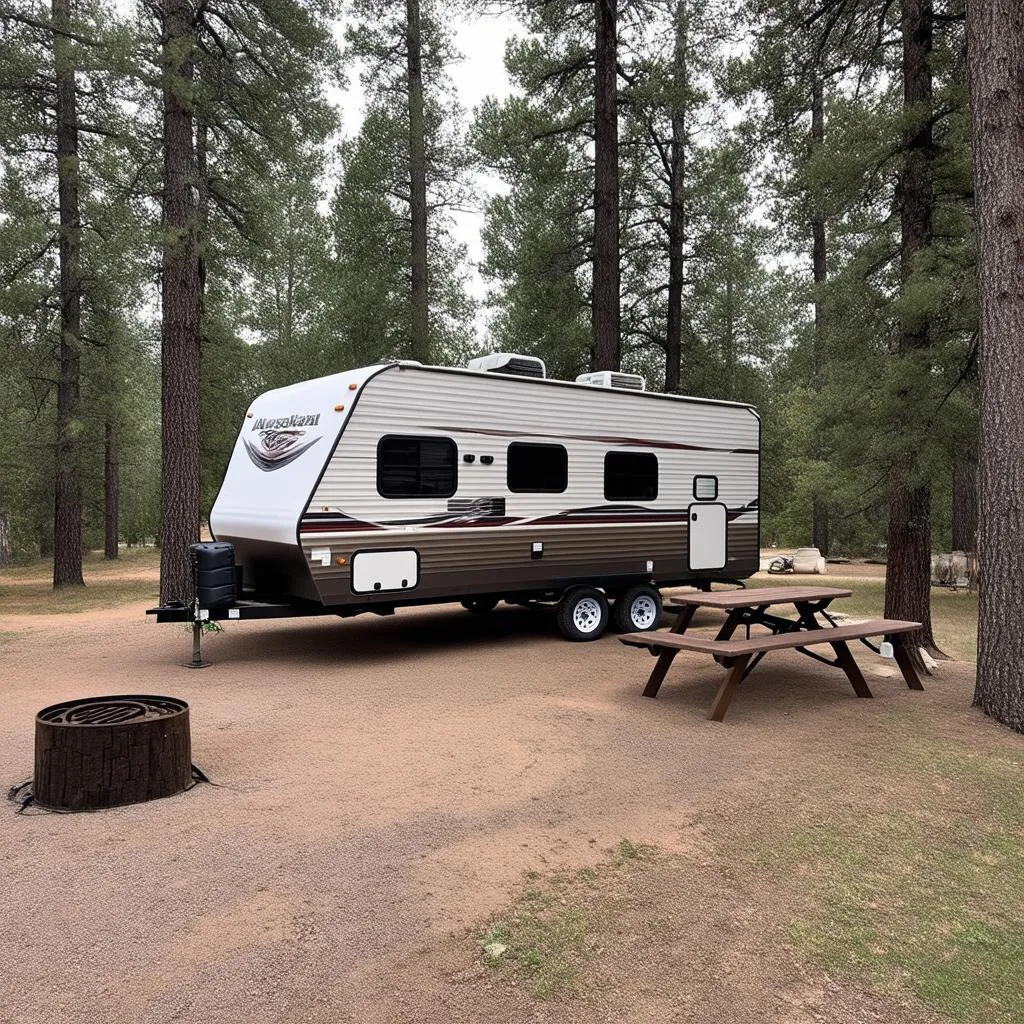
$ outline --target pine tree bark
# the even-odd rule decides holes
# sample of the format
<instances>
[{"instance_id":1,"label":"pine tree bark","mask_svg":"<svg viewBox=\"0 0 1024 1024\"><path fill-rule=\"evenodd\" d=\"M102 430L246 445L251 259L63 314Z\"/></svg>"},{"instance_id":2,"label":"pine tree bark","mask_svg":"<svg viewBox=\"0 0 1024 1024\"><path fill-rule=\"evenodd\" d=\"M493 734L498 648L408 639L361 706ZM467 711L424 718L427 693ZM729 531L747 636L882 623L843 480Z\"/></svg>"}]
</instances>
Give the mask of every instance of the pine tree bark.
<instances>
[{"instance_id":1,"label":"pine tree bark","mask_svg":"<svg viewBox=\"0 0 1024 1024\"><path fill-rule=\"evenodd\" d=\"M735 357L734 300L733 261L735 257L730 244L730 251L728 261L725 268L725 331L723 339L723 359L725 374L725 399L732 399L734 394Z\"/></svg>"},{"instance_id":2,"label":"pine tree bark","mask_svg":"<svg viewBox=\"0 0 1024 1024\"><path fill-rule=\"evenodd\" d=\"M812 384L817 390L822 386L825 357L825 320L823 292L827 279L827 254L825 213L820 203L816 201L812 216L812 269L814 288L814 313L812 367ZM829 555L830 537L828 505L823 495L817 494L814 498L812 508L812 543L824 555ZM824 143L824 89L820 76L815 75L812 85L811 125L811 153L817 152ZM812 455L821 460L826 454L817 442Z\"/></svg>"},{"instance_id":3,"label":"pine tree bark","mask_svg":"<svg viewBox=\"0 0 1024 1024\"><path fill-rule=\"evenodd\" d=\"M188 546L199 540L200 462L199 436L201 295L193 114L195 23L191 0L162 0L163 124L163 172L162 377L162 471L160 544L161 554L161 602L192 600L193 590Z\"/></svg>"},{"instance_id":4,"label":"pine tree bark","mask_svg":"<svg viewBox=\"0 0 1024 1024\"><path fill-rule=\"evenodd\" d=\"M905 149L900 186L901 228L901 279L904 284L910 279L917 256L931 244L934 201L932 179L933 143L931 118L933 95L930 62L933 33L933 0L903 0L902 19L904 110L913 119L914 127ZM885 616L922 622L921 630L909 635L914 659L918 661L917 646L923 647L936 654L930 611L931 545L931 487L919 480L913 451L906 451L894 466L890 491ZM931 342L928 321L920 317L903 322L899 347L903 353L928 348Z\"/></svg>"},{"instance_id":5,"label":"pine tree bark","mask_svg":"<svg viewBox=\"0 0 1024 1024\"><path fill-rule=\"evenodd\" d=\"M53 587L84 585L82 570L82 499L79 460L80 456L78 436L81 422L80 380L81 318L83 288L80 263L81 237L76 81L71 40L71 0L53 0L52 6L56 101L56 147L59 217L60 313L59 373L58 377L54 505Z\"/></svg>"},{"instance_id":6,"label":"pine tree bark","mask_svg":"<svg viewBox=\"0 0 1024 1024\"><path fill-rule=\"evenodd\" d=\"M0 511L0 569L8 568L12 563L12 556L11 543L12 537L9 513L5 511Z\"/></svg>"},{"instance_id":7,"label":"pine tree bark","mask_svg":"<svg viewBox=\"0 0 1024 1024\"><path fill-rule=\"evenodd\" d=\"M1024 246L1024 28L1024 10L1018 0L991 0L968 5L968 45L971 94L981 325L980 362L981 387L979 464L980 476L980 584L977 680L973 702L989 715L1019 732L1024 732L1024 548L1024 401L1024 280L1019 269Z\"/></svg>"},{"instance_id":8,"label":"pine tree bark","mask_svg":"<svg viewBox=\"0 0 1024 1024\"><path fill-rule=\"evenodd\" d=\"M618 153L617 28L618 0L595 0L595 155L594 238L592 258L592 335L593 343L592 366L594 370L618 370L620 366L620 301Z\"/></svg>"},{"instance_id":9,"label":"pine tree bark","mask_svg":"<svg viewBox=\"0 0 1024 1024\"><path fill-rule=\"evenodd\" d=\"M970 446L962 446L957 452L954 464L953 477L952 549L956 551L973 552L977 551L977 456Z\"/></svg>"},{"instance_id":10,"label":"pine tree bark","mask_svg":"<svg viewBox=\"0 0 1024 1024\"><path fill-rule=\"evenodd\" d=\"M686 222L685 196L688 98L688 21L687 0L678 0L676 7L673 64L673 93L671 111L671 139L669 157L668 291L667 300L665 390L669 393L676 393L680 390L682 367L682 298L685 279L685 244Z\"/></svg>"},{"instance_id":11,"label":"pine tree bark","mask_svg":"<svg viewBox=\"0 0 1024 1024\"><path fill-rule=\"evenodd\" d=\"M105 425L104 492L104 558L110 560L117 559L119 552L119 448L117 425L108 420Z\"/></svg>"},{"instance_id":12,"label":"pine tree bark","mask_svg":"<svg viewBox=\"0 0 1024 1024\"><path fill-rule=\"evenodd\" d=\"M425 130L424 97L422 70L420 7L419 0L406 0L407 26L407 64L409 119L409 165L410 187L411 253L411 358L424 363L430 363L428 271Z\"/></svg>"}]
</instances>

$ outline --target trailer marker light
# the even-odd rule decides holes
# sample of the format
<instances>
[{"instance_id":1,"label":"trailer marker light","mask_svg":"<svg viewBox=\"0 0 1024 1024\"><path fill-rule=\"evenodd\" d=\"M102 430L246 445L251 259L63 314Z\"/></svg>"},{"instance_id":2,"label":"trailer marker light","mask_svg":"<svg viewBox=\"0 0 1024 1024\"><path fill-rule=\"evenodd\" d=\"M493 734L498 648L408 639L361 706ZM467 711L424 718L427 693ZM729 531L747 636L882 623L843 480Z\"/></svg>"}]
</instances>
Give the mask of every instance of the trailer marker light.
<instances>
[{"instance_id":1,"label":"trailer marker light","mask_svg":"<svg viewBox=\"0 0 1024 1024\"><path fill-rule=\"evenodd\" d=\"M345 407L343 404L338 404L334 406L334 411L339 412L344 411Z\"/></svg>"},{"instance_id":2,"label":"trailer marker light","mask_svg":"<svg viewBox=\"0 0 1024 1024\"><path fill-rule=\"evenodd\" d=\"M344 558L340 557L336 559L336 561L339 566L343 566L347 564L347 560Z\"/></svg>"},{"instance_id":3,"label":"trailer marker light","mask_svg":"<svg viewBox=\"0 0 1024 1024\"><path fill-rule=\"evenodd\" d=\"M358 385L355 383L350 383L349 387L350 388L348 389L353 391L357 389Z\"/></svg>"},{"instance_id":4,"label":"trailer marker light","mask_svg":"<svg viewBox=\"0 0 1024 1024\"><path fill-rule=\"evenodd\" d=\"M251 418L253 417L253 413L250 411L246 413L246 418Z\"/></svg>"}]
</instances>

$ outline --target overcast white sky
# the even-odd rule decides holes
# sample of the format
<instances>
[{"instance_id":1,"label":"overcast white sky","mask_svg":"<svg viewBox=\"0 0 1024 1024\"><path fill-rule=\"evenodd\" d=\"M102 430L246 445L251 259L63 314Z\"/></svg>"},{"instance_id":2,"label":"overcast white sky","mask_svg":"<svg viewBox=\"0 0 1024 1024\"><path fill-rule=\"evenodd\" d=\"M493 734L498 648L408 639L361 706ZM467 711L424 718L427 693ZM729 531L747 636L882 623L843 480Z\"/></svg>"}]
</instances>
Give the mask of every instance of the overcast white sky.
<instances>
[{"instance_id":1,"label":"overcast white sky","mask_svg":"<svg viewBox=\"0 0 1024 1024\"><path fill-rule=\"evenodd\" d=\"M504 67L504 50L506 39L515 34L522 34L524 30L520 23L508 17L456 17L452 25L456 47L464 59L449 70L460 102L469 116L487 95L506 96L512 90ZM485 291L484 285L475 268L483 256L480 234L482 220L479 212L456 212L454 216L456 238L467 246L473 272L470 287L475 298L483 299ZM347 71L350 80L348 90L337 92L336 101L342 116L343 133L348 136L357 131L362 120L363 93L359 81L358 69L350 67ZM483 178L478 181L480 204L493 191L496 182ZM344 24L339 24L336 31L340 42L343 38Z\"/></svg>"}]
</instances>

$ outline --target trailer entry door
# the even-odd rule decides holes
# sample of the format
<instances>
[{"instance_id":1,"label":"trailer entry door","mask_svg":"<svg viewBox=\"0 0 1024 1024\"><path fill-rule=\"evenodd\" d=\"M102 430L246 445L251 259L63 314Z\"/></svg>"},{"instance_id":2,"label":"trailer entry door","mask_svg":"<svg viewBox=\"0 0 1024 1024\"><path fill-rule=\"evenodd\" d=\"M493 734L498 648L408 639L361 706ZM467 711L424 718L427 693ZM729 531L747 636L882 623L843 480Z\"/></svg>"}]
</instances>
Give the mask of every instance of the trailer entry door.
<instances>
[{"instance_id":1,"label":"trailer entry door","mask_svg":"<svg viewBox=\"0 0 1024 1024\"><path fill-rule=\"evenodd\" d=\"M718 503L694 503L689 506L689 569L694 572L724 569L726 564L726 536L727 526L726 505Z\"/></svg>"}]
</instances>

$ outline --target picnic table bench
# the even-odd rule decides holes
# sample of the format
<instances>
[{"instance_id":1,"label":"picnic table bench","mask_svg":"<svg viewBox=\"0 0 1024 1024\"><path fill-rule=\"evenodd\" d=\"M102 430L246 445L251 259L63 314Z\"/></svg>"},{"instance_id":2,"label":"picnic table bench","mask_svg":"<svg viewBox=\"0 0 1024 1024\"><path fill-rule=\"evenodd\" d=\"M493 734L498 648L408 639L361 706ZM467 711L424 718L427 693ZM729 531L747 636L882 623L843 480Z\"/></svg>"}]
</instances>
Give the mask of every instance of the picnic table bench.
<instances>
[{"instance_id":1,"label":"picnic table bench","mask_svg":"<svg viewBox=\"0 0 1024 1024\"><path fill-rule=\"evenodd\" d=\"M680 650L711 654L727 671L708 714L711 720L722 721L739 684L768 652L792 648L822 663L842 669L858 697L871 698L871 692L849 648L848 641L880 636L891 638L894 657L909 688L923 690L903 636L920 628L920 623L885 618L838 626L825 610L834 599L851 596L851 590L821 587L775 587L678 595L665 604L667 609L679 613L670 631L650 631L621 635L619 640L626 645L647 648L659 657L643 691L643 696L655 698L672 662ZM687 628L699 607L712 607L729 613L716 638L686 636ZM767 609L780 605L793 605L797 613L796 619L770 613ZM833 647L834 660L806 648L824 645ZM750 628L755 625L768 628L771 633L751 635ZM745 628L745 639L731 639L738 628ZM820 614L829 622L826 627L817 619Z\"/></svg>"}]
</instances>

